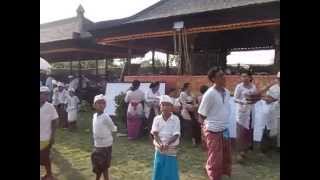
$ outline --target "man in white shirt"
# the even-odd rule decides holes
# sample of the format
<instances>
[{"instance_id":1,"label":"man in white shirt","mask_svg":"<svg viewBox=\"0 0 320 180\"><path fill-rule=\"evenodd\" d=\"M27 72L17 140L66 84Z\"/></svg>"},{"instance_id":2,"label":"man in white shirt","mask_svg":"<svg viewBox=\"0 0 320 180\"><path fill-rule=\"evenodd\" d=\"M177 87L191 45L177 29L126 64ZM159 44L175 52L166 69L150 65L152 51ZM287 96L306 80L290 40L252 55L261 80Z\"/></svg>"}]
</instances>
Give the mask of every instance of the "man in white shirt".
<instances>
[{"instance_id":1,"label":"man in white shirt","mask_svg":"<svg viewBox=\"0 0 320 180\"><path fill-rule=\"evenodd\" d=\"M230 114L230 102L229 104L230 95L228 90L224 88L225 86L225 79L223 71L218 71L214 69L210 69L208 73L208 77L211 82L215 84L207 90L202 99L201 103L199 107L198 112L200 116L200 121L204 121L205 135L207 145L208 153L208 159L206 164L206 168L207 174L210 180L220 180L223 175L231 175L231 146L229 137L228 126L228 122Z\"/></svg>"},{"instance_id":2,"label":"man in white shirt","mask_svg":"<svg viewBox=\"0 0 320 180\"><path fill-rule=\"evenodd\" d=\"M270 122L269 122L271 127L270 128L270 136L276 136L277 138L277 147L280 148L280 71L277 75L277 84L275 84L267 91L266 96L264 99L271 107L270 108Z\"/></svg>"},{"instance_id":3,"label":"man in white shirt","mask_svg":"<svg viewBox=\"0 0 320 180\"><path fill-rule=\"evenodd\" d=\"M74 78L74 76L70 75L67 77L70 79L69 88L71 88L75 90L76 92L79 86L79 78Z\"/></svg>"},{"instance_id":4,"label":"man in white shirt","mask_svg":"<svg viewBox=\"0 0 320 180\"><path fill-rule=\"evenodd\" d=\"M54 138L56 127L56 122L58 118L58 115L53 105L47 102L49 95L50 90L47 86L44 86L40 87L40 165L41 165L45 166L46 172L46 176L42 179L53 179L52 174L50 156L50 150L52 146L54 143Z\"/></svg>"}]
</instances>

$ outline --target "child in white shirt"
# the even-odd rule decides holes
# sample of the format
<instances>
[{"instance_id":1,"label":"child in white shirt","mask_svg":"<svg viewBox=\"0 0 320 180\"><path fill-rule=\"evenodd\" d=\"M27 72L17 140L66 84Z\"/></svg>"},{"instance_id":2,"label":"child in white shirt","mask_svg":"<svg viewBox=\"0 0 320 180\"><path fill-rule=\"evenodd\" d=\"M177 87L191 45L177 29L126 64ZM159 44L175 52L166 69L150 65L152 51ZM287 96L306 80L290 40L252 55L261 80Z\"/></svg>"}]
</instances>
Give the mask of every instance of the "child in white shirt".
<instances>
[{"instance_id":1,"label":"child in white shirt","mask_svg":"<svg viewBox=\"0 0 320 180\"><path fill-rule=\"evenodd\" d=\"M96 180L99 180L102 174L103 174L105 180L109 180L109 175L108 170L110 166L111 160L112 149L113 139L112 132L116 132L117 128L108 114L104 113L104 110L106 106L105 96L101 94L94 97L94 108L96 109L96 113L93 116L93 129L94 145L94 149L91 155L91 159L93 168L93 172L96 173Z\"/></svg>"},{"instance_id":2,"label":"child in white shirt","mask_svg":"<svg viewBox=\"0 0 320 180\"><path fill-rule=\"evenodd\" d=\"M76 128L76 123L78 115L79 109L80 100L79 99L75 94L75 90L72 88L71 88L67 91L69 91L69 95L67 99L67 105L68 121L69 125L68 126L69 128L74 129Z\"/></svg>"},{"instance_id":3,"label":"child in white shirt","mask_svg":"<svg viewBox=\"0 0 320 180\"><path fill-rule=\"evenodd\" d=\"M151 134L153 135L154 139L153 143L155 147L155 153L153 175L152 180L179 180L179 174L177 158L176 156L177 152L177 146L179 145L180 129L180 121L178 117L172 113L173 111L173 103L171 98L167 95L162 95L160 98L160 106L161 114L155 117L152 125Z\"/></svg>"}]
</instances>

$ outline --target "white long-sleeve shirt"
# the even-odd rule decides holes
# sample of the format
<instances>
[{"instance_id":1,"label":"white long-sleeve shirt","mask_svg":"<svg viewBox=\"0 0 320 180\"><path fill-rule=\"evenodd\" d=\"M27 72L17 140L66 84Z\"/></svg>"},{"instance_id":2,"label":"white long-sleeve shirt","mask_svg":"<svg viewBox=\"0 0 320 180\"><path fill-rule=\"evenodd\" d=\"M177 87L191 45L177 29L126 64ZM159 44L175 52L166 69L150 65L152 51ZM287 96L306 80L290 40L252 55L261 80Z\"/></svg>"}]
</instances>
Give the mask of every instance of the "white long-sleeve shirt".
<instances>
[{"instance_id":1,"label":"white long-sleeve shirt","mask_svg":"<svg viewBox=\"0 0 320 180\"><path fill-rule=\"evenodd\" d=\"M94 146L97 147L107 147L112 146L113 142L113 139L112 132L116 132L117 131L117 127L114 124L112 120L108 114L104 113L103 113L99 115L96 112L93 116L93 128Z\"/></svg>"}]
</instances>

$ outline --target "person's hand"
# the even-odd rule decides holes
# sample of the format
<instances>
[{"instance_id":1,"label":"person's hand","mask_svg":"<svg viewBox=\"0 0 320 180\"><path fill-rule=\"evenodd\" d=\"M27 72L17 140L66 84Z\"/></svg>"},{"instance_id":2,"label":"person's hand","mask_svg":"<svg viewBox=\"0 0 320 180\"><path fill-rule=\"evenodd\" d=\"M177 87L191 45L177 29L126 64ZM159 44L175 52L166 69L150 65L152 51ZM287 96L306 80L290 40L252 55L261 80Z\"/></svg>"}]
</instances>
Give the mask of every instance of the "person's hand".
<instances>
[{"instance_id":1,"label":"person's hand","mask_svg":"<svg viewBox=\"0 0 320 180\"><path fill-rule=\"evenodd\" d=\"M167 151L169 147L169 146L166 142L163 146L164 151Z\"/></svg>"},{"instance_id":2,"label":"person's hand","mask_svg":"<svg viewBox=\"0 0 320 180\"><path fill-rule=\"evenodd\" d=\"M53 138L52 137L49 141L49 148L51 148L55 142L55 139Z\"/></svg>"}]
</instances>

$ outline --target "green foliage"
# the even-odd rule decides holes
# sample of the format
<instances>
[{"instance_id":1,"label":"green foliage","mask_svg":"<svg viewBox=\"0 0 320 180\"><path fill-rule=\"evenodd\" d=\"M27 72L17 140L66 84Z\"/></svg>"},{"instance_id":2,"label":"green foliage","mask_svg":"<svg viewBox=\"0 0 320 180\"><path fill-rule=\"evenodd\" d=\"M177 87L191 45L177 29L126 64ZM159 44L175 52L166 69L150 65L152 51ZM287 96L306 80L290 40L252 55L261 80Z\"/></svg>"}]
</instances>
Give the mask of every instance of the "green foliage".
<instances>
[{"instance_id":1,"label":"green foliage","mask_svg":"<svg viewBox=\"0 0 320 180\"><path fill-rule=\"evenodd\" d=\"M125 100L124 102L125 96L126 94L122 92L122 93L115 97L116 109L116 113L115 118L116 122L121 129L125 128L126 114L126 105Z\"/></svg>"}]
</instances>

